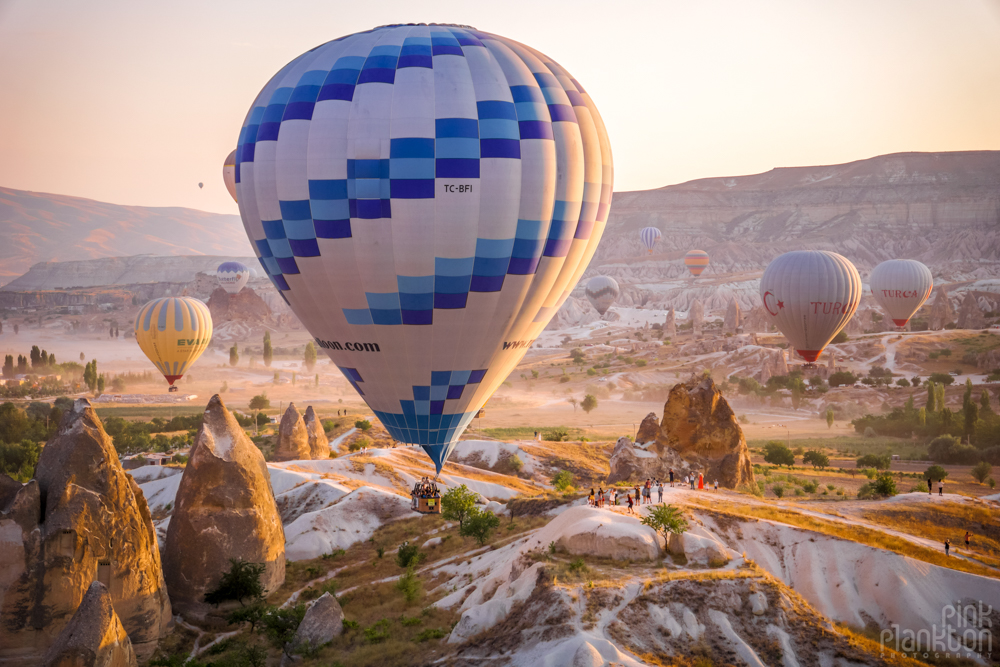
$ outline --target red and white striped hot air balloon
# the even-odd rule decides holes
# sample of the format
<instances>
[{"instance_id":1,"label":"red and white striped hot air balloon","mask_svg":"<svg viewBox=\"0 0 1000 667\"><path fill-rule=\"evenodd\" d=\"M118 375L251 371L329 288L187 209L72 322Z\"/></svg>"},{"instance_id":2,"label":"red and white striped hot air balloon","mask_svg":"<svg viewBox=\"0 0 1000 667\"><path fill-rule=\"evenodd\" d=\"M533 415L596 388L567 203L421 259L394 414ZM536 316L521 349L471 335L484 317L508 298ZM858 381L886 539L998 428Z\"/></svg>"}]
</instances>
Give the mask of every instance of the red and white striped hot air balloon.
<instances>
[{"instance_id":1,"label":"red and white striped hot air balloon","mask_svg":"<svg viewBox=\"0 0 1000 667\"><path fill-rule=\"evenodd\" d=\"M693 276L700 276L704 270L709 266L709 257L708 253L702 250L694 249L687 252L684 258L684 263L686 267Z\"/></svg>"},{"instance_id":2,"label":"red and white striped hot air balloon","mask_svg":"<svg viewBox=\"0 0 1000 667\"><path fill-rule=\"evenodd\" d=\"M760 290L768 321L777 326L800 356L809 362L814 362L826 346L847 323L856 311L861 297L862 285L858 271L850 261L838 254L826 251L792 251L779 256L768 265L761 280Z\"/></svg>"},{"instance_id":3,"label":"red and white striped hot air balloon","mask_svg":"<svg viewBox=\"0 0 1000 667\"><path fill-rule=\"evenodd\" d=\"M869 282L872 295L898 327L903 327L928 298L933 287L933 278L930 270L920 261L897 259L883 262L872 271Z\"/></svg>"}]
</instances>

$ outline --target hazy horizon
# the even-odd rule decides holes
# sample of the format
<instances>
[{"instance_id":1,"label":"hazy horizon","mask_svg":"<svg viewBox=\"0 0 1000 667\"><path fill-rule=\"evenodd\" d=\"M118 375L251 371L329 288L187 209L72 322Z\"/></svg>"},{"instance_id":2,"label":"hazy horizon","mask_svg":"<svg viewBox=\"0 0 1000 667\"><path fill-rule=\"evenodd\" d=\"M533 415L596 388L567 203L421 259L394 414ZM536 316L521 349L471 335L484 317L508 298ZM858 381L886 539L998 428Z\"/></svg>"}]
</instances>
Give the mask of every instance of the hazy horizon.
<instances>
[{"instance_id":1,"label":"hazy horizon","mask_svg":"<svg viewBox=\"0 0 1000 667\"><path fill-rule=\"evenodd\" d=\"M84 6L62 0L40 5L22 0L0 0L0 84L11 102L0 109L0 120L7 130L0 137L0 186L67 195L126 205L182 207L232 214L239 212L221 182L221 161L233 147L244 115L258 91L284 63L320 43L382 24L411 21L464 23L530 44L562 64L588 89L605 119L615 156L615 191L650 189L702 178L756 174L775 168L845 163L897 152L1000 150L1000 0L891 0L873 5L859 0L810 4L773 0L750 4L732 1L619 3L611 12L599 3L539 4L519 0L500 7L439 1L419 6L394 1L363 8L347 3L329 6L310 0L270 9L261 2L201 4L178 1L167 10L115 0Z\"/></svg>"}]
</instances>

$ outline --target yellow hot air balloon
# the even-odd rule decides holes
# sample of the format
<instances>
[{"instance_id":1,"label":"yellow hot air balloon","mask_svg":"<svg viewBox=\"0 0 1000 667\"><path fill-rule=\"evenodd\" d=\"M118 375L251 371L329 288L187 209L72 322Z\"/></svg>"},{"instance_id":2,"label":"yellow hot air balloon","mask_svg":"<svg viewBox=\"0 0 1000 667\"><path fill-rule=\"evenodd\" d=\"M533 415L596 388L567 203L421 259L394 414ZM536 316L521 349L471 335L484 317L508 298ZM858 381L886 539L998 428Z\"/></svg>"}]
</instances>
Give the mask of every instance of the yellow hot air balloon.
<instances>
[{"instance_id":1,"label":"yellow hot air balloon","mask_svg":"<svg viewBox=\"0 0 1000 667\"><path fill-rule=\"evenodd\" d=\"M150 301L141 308L135 323L136 339L141 349L165 377L171 386L171 391L177 391L173 384L187 371L206 349L211 340L213 329L212 318L206 305L198 299L187 297L167 297Z\"/></svg>"}]
</instances>

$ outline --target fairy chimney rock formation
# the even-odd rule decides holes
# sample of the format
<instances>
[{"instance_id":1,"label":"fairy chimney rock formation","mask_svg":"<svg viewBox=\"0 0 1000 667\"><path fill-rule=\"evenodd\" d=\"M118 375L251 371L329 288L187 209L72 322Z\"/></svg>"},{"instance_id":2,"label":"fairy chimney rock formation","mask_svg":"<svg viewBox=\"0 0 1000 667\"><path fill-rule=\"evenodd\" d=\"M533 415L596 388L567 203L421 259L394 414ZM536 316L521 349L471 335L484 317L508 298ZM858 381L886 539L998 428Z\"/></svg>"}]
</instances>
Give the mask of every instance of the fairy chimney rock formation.
<instances>
[{"instance_id":1,"label":"fairy chimney rock formation","mask_svg":"<svg viewBox=\"0 0 1000 667\"><path fill-rule=\"evenodd\" d=\"M700 337L702 334L704 315L704 310L701 302L699 299L695 299L691 305L689 313L689 321L692 325L692 329L694 337Z\"/></svg>"},{"instance_id":2,"label":"fairy chimney rock formation","mask_svg":"<svg viewBox=\"0 0 1000 667\"><path fill-rule=\"evenodd\" d=\"M36 470L36 478L16 489L6 480L1 485L0 538L0 664L41 664L45 652L71 620L93 581L105 583L124 629L140 657L149 658L171 623L171 607L167 596L154 527L141 489L122 468L113 444L88 400L79 398L63 417L56 435L43 448Z\"/></svg>"},{"instance_id":3,"label":"fairy chimney rock formation","mask_svg":"<svg viewBox=\"0 0 1000 667\"><path fill-rule=\"evenodd\" d=\"M655 440L659 429L659 421L655 413L650 412L642 421L637 432L635 443L642 444Z\"/></svg>"},{"instance_id":4,"label":"fairy chimney rock formation","mask_svg":"<svg viewBox=\"0 0 1000 667\"><path fill-rule=\"evenodd\" d=\"M963 300L960 307L957 319L957 326L961 329L983 329L986 325L985 317L973 293L970 291Z\"/></svg>"},{"instance_id":5,"label":"fairy chimney rock formation","mask_svg":"<svg viewBox=\"0 0 1000 667\"><path fill-rule=\"evenodd\" d=\"M75 614L46 653L44 660L45 667L136 667L137 660L127 633L113 607L112 599L107 587L98 580L91 584Z\"/></svg>"},{"instance_id":6,"label":"fairy chimney rock formation","mask_svg":"<svg viewBox=\"0 0 1000 667\"><path fill-rule=\"evenodd\" d=\"M312 458L309 437L304 421L293 403L289 403L288 407L283 415L279 426L277 443L272 458L275 461L302 460Z\"/></svg>"},{"instance_id":7,"label":"fairy chimney rock formation","mask_svg":"<svg viewBox=\"0 0 1000 667\"><path fill-rule=\"evenodd\" d=\"M612 484L619 481L639 481L648 478L667 479L670 469L674 469L675 477L690 473L703 474L706 485L718 480L720 485L727 488L737 488L745 484L755 484L754 475L746 442L735 415L711 378L676 384L671 390L664 408L664 415L654 442L640 449L624 438L618 440L610 461L611 472L607 481Z\"/></svg>"},{"instance_id":8,"label":"fairy chimney rock formation","mask_svg":"<svg viewBox=\"0 0 1000 667\"><path fill-rule=\"evenodd\" d=\"M214 589L230 566L231 558L265 564L261 581L266 591L273 591L283 583L285 574L285 538L264 458L260 451L249 439L216 394L211 399L204 414L204 422L197 435L177 491L175 507L167 531L164 553L166 580L175 612L201 620L214 608L203 601L205 593Z\"/></svg>"},{"instance_id":9,"label":"fairy chimney rock formation","mask_svg":"<svg viewBox=\"0 0 1000 667\"><path fill-rule=\"evenodd\" d=\"M668 312L663 327L664 335L670 337L676 336L675 310L672 306Z\"/></svg>"},{"instance_id":10,"label":"fairy chimney rock formation","mask_svg":"<svg viewBox=\"0 0 1000 667\"><path fill-rule=\"evenodd\" d=\"M950 299L947 294L946 287L942 284L938 289L933 303L931 307L928 324L929 330L942 330L948 324L954 322L955 318L954 311Z\"/></svg>"},{"instance_id":11,"label":"fairy chimney rock formation","mask_svg":"<svg viewBox=\"0 0 1000 667\"><path fill-rule=\"evenodd\" d=\"M325 459L329 458L330 452L330 446L323 427L312 406L308 406L304 418L304 423L307 434L311 459Z\"/></svg>"},{"instance_id":12,"label":"fairy chimney rock formation","mask_svg":"<svg viewBox=\"0 0 1000 667\"><path fill-rule=\"evenodd\" d=\"M741 324L741 313L739 305L735 297L733 297L728 305L723 324L723 329L725 333L737 333Z\"/></svg>"}]
</instances>

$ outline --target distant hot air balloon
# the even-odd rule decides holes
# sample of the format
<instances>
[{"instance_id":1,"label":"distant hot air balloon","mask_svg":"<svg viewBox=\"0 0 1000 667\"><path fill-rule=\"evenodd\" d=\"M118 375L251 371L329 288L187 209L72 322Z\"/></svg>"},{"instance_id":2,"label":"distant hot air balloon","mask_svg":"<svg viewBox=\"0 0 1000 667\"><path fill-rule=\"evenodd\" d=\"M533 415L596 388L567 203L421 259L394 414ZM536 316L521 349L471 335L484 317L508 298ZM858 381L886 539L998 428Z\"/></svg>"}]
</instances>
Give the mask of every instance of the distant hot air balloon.
<instances>
[{"instance_id":1,"label":"distant hot air balloon","mask_svg":"<svg viewBox=\"0 0 1000 667\"><path fill-rule=\"evenodd\" d=\"M571 293L592 258L607 221L614 178L610 145L598 110L582 86L552 59L518 42L467 27L413 24L382 26L315 47L281 69L254 100L238 137L236 190L246 231L269 277L300 320L396 440L422 445L440 470L461 434Z\"/></svg>"},{"instance_id":2,"label":"distant hot air balloon","mask_svg":"<svg viewBox=\"0 0 1000 667\"><path fill-rule=\"evenodd\" d=\"M237 201L236 178L236 150L234 149L225 159L223 167L223 179L227 190L235 201Z\"/></svg>"},{"instance_id":3,"label":"distant hot air balloon","mask_svg":"<svg viewBox=\"0 0 1000 667\"><path fill-rule=\"evenodd\" d=\"M174 392L173 384L188 370L210 343L213 327L211 316L206 305L198 299L187 297L167 297L150 301L141 308L135 322L136 339L141 349L165 377Z\"/></svg>"},{"instance_id":4,"label":"distant hot air balloon","mask_svg":"<svg viewBox=\"0 0 1000 667\"><path fill-rule=\"evenodd\" d=\"M839 254L826 251L793 251L779 256L768 265L761 279L760 289L767 319L783 333L797 352L808 362L814 362L825 347L847 323L857 309L861 294L861 281L858 272L851 262Z\"/></svg>"},{"instance_id":5,"label":"distant hot air balloon","mask_svg":"<svg viewBox=\"0 0 1000 667\"><path fill-rule=\"evenodd\" d=\"M883 262L872 271L869 282L872 295L897 326L903 327L928 298L933 287L933 278L930 270L919 261L897 259Z\"/></svg>"},{"instance_id":6,"label":"distant hot air balloon","mask_svg":"<svg viewBox=\"0 0 1000 667\"><path fill-rule=\"evenodd\" d=\"M199 182L198 185L199 189L202 189L204 184L201 182Z\"/></svg>"},{"instance_id":7,"label":"distant hot air balloon","mask_svg":"<svg viewBox=\"0 0 1000 667\"><path fill-rule=\"evenodd\" d=\"M709 257L708 253L702 250L691 250L684 256L684 264L692 275L699 276L709 266Z\"/></svg>"},{"instance_id":8,"label":"distant hot air balloon","mask_svg":"<svg viewBox=\"0 0 1000 667\"><path fill-rule=\"evenodd\" d=\"M592 306L603 316L608 310L620 294L619 285L613 278L606 276L595 276L588 281L585 289L585 293Z\"/></svg>"},{"instance_id":9,"label":"distant hot air balloon","mask_svg":"<svg viewBox=\"0 0 1000 667\"><path fill-rule=\"evenodd\" d=\"M219 284L227 293L234 294L239 292L247 283L251 276L251 270L245 265L240 262L232 261L228 261L219 265L217 269L217 276Z\"/></svg>"},{"instance_id":10,"label":"distant hot air balloon","mask_svg":"<svg viewBox=\"0 0 1000 667\"><path fill-rule=\"evenodd\" d=\"M640 231L640 239L642 243L647 249L651 255L653 246L663 237L661 231L655 227L646 227Z\"/></svg>"}]
</instances>

